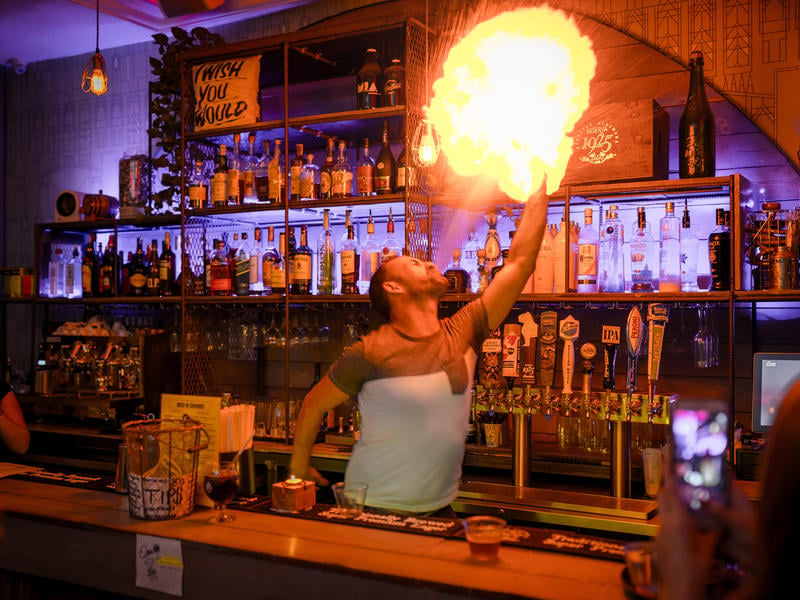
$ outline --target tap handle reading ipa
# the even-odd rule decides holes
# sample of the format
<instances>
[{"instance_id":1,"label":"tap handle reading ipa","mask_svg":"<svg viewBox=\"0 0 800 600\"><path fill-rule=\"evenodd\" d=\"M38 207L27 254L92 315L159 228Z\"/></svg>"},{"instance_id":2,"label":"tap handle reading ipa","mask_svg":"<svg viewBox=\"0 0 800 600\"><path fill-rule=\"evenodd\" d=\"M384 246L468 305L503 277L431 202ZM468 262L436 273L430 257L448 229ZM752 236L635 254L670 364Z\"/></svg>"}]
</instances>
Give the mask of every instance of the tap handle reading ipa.
<instances>
[{"instance_id":1,"label":"tap handle reading ipa","mask_svg":"<svg viewBox=\"0 0 800 600\"><path fill-rule=\"evenodd\" d=\"M617 326L612 326L604 325L602 328L602 338L604 357L603 389L611 391L615 390L615 363L618 349L621 339L621 328Z\"/></svg>"}]
</instances>

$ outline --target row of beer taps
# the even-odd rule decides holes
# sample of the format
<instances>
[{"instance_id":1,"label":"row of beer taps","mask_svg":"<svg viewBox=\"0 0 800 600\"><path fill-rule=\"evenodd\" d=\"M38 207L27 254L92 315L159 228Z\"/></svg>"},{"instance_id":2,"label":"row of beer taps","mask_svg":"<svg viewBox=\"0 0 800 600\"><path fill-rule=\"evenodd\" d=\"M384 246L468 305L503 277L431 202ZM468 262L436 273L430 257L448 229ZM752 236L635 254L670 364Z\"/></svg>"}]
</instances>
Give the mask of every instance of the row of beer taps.
<instances>
[{"instance_id":1,"label":"row of beer taps","mask_svg":"<svg viewBox=\"0 0 800 600\"><path fill-rule=\"evenodd\" d=\"M583 377L581 391L573 391L572 382L575 369L575 342L579 336L580 323L570 314L559 322L557 313L550 311L541 312L538 325L530 312L519 315L519 324L507 322L502 331L502 365L490 355L499 349L498 339L485 345L482 353L483 373L475 390L474 403L476 411L542 414L549 419L552 415L598 419L667 423L669 415L668 406L674 395L656 395L665 327L668 320L668 309L664 304L648 304L645 319L637 306L632 307L627 316L624 340L627 351L626 382L624 392L616 389L615 372L616 356L623 339L621 327L609 325L602 326L603 372L602 392L593 392L591 384L597 350L595 344L586 341L579 349ZM637 393L637 378L638 362L645 336L648 342L648 380L647 393ZM561 391L553 389L557 335L563 342L561 362L563 383ZM644 335L648 326L649 336Z\"/></svg>"}]
</instances>

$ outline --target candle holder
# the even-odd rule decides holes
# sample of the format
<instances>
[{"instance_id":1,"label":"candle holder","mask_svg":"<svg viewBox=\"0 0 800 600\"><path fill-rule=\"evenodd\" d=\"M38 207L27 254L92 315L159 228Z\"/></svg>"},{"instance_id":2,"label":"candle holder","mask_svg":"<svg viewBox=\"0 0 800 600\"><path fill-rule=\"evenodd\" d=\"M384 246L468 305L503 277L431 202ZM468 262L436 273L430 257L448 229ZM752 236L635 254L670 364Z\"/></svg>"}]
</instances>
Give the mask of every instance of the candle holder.
<instances>
[{"instance_id":1,"label":"candle holder","mask_svg":"<svg viewBox=\"0 0 800 600\"><path fill-rule=\"evenodd\" d=\"M274 510L285 512L299 512L307 510L315 506L316 500L316 484L312 481L307 481L296 478L292 475L289 479L273 484L272 489L272 502Z\"/></svg>"}]
</instances>

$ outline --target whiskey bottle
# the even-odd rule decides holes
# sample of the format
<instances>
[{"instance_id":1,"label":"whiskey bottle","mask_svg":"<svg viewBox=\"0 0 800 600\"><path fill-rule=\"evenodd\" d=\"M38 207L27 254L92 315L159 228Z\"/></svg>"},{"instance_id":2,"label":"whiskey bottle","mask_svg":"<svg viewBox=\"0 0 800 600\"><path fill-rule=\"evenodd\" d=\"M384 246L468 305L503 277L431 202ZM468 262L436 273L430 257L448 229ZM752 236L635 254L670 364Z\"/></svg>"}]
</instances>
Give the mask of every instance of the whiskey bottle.
<instances>
[{"instance_id":1,"label":"whiskey bottle","mask_svg":"<svg viewBox=\"0 0 800 600\"><path fill-rule=\"evenodd\" d=\"M347 159L345 141L340 141L338 146L339 154L337 161L332 172L332 197L344 197L349 196L352 192L352 184L353 174L349 163Z\"/></svg>"},{"instance_id":2,"label":"whiskey bottle","mask_svg":"<svg viewBox=\"0 0 800 600\"><path fill-rule=\"evenodd\" d=\"M285 195L285 173L284 160L281 151L282 140L279 138L275 139L274 153L269 164L268 176L269 202L273 204L282 203Z\"/></svg>"},{"instance_id":3,"label":"whiskey bottle","mask_svg":"<svg viewBox=\"0 0 800 600\"><path fill-rule=\"evenodd\" d=\"M171 248L171 240L169 232L165 232L165 236L162 245L162 251L158 261L159 267L160 292L162 296L170 296L175 293L176 271L176 259L174 251Z\"/></svg>"},{"instance_id":4,"label":"whiskey bottle","mask_svg":"<svg viewBox=\"0 0 800 600\"><path fill-rule=\"evenodd\" d=\"M730 233L726 223L725 210L719 207L716 211L716 222L717 226L711 233L708 239L709 253L709 259L712 279L711 290L717 291L730 289L730 280L731 276L730 267Z\"/></svg>"},{"instance_id":5,"label":"whiskey bottle","mask_svg":"<svg viewBox=\"0 0 800 600\"><path fill-rule=\"evenodd\" d=\"M358 253L358 243L355 238L354 229L352 225L347 227L347 237L341 248L341 294L355 294L359 293L358 287L359 273L358 274L360 263Z\"/></svg>"},{"instance_id":6,"label":"whiskey bottle","mask_svg":"<svg viewBox=\"0 0 800 600\"><path fill-rule=\"evenodd\" d=\"M225 144L219 146L219 150L215 160L215 168L211 183L211 202L213 207L221 207L227 205L228 193L228 173L227 150Z\"/></svg>"},{"instance_id":7,"label":"whiskey bottle","mask_svg":"<svg viewBox=\"0 0 800 600\"><path fill-rule=\"evenodd\" d=\"M313 200L318 199L320 187L320 171L318 166L313 163L313 153L307 153L306 162L303 166L300 175L300 199L305 200Z\"/></svg>"},{"instance_id":8,"label":"whiskey bottle","mask_svg":"<svg viewBox=\"0 0 800 600\"><path fill-rule=\"evenodd\" d=\"M249 251L249 291L250 295L261 295L264 291L262 267L263 254L262 243L262 231L260 227L254 227L254 239L251 247Z\"/></svg>"},{"instance_id":9,"label":"whiskey bottle","mask_svg":"<svg viewBox=\"0 0 800 600\"><path fill-rule=\"evenodd\" d=\"M142 240L139 236L137 239L137 245L135 253L131 262L130 271L130 277L131 295L136 296L143 296L146 294L147 282L147 273L144 262L144 255L142 247Z\"/></svg>"},{"instance_id":10,"label":"whiskey bottle","mask_svg":"<svg viewBox=\"0 0 800 600\"><path fill-rule=\"evenodd\" d=\"M293 259L293 277L292 294L310 294L312 289L312 252L307 242L307 225L301 225L300 245L296 248Z\"/></svg>"},{"instance_id":11,"label":"whiskey bottle","mask_svg":"<svg viewBox=\"0 0 800 600\"><path fill-rule=\"evenodd\" d=\"M452 260L445 272L444 275L448 282L446 291L450 293L464 293L470 291L470 277L467 271L461 265L461 253L460 249L454 249L452 253Z\"/></svg>"},{"instance_id":12,"label":"whiskey bottle","mask_svg":"<svg viewBox=\"0 0 800 600\"><path fill-rule=\"evenodd\" d=\"M229 260L224 248L224 242L221 240L214 240L214 251L210 260L210 295L215 296L230 296L232 293L232 283L230 273Z\"/></svg>"},{"instance_id":13,"label":"whiskey bottle","mask_svg":"<svg viewBox=\"0 0 800 600\"><path fill-rule=\"evenodd\" d=\"M197 160L189 183L188 198L188 209L198 209L205 208L208 203L208 188L204 174L203 161Z\"/></svg>"},{"instance_id":14,"label":"whiskey bottle","mask_svg":"<svg viewBox=\"0 0 800 600\"><path fill-rule=\"evenodd\" d=\"M406 160L406 150L404 145L396 162L396 175L395 190L398 192L404 192L407 186L408 170Z\"/></svg>"},{"instance_id":15,"label":"whiskey bottle","mask_svg":"<svg viewBox=\"0 0 800 600\"><path fill-rule=\"evenodd\" d=\"M300 200L301 196L301 191L300 176L305 162L303 154L304 150L304 146L301 142L296 145L296 156L291 160L290 167L290 200L295 201Z\"/></svg>"},{"instance_id":16,"label":"whiskey bottle","mask_svg":"<svg viewBox=\"0 0 800 600\"><path fill-rule=\"evenodd\" d=\"M258 202L265 203L270 202L269 189L269 170L271 159L269 151L269 141L264 139L263 146L263 152L255 167L255 191Z\"/></svg>"},{"instance_id":17,"label":"whiskey bottle","mask_svg":"<svg viewBox=\"0 0 800 600\"><path fill-rule=\"evenodd\" d=\"M271 293L279 295L286 293L288 279L287 266L288 262L286 232L279 233L279 247L269 254L272 256L272 264L270 268Z\"/></svg>"},{"instance_id":18,"label":"whiskey bottle","mask_svg":"<svg viewBox=\"0 0 800 600\"><path fill-rule=\"evenodd\" d=\"M83 297L95 297L99 295L99 262L94 250L96 234L91 233L82 262L81 271L82 293Z\"/></svg>"},{"instance_id":19,"label":"whiskey bottle","mask_svg":"<svg viewBox=\"0 0 800 600\"><path fill-rule=\"evenodd\" d=\"M159 296L160 290L160 278L159 259L157 242L154 238L148 249L147 280L146 289L147 295L156 297Z\"/></svg>"},{"instance_id":20,"label":"whiskey bottle","mask_svg":"<svg viewBox=\"0 0 800 600\"><path fill-rule=\"evenodd\" d=\"M255 135L251 133L248 137L248 142L249 152L242 157L242 170L243 184L242 199L243 203L256 203L258 200L255 185L255 173L257 165L257 160L255 154Z\"/></svg>"},{"instance_id":21,"label":"whiskey bottle","mask_svg":"<svg viewBox=\"0 0 800 600\"><path fill-rule=\"evenodd\" d=\"M263 284L263 289L262 293L265 295L271 295L278 292L273 287L273 272L276 271L281 260L280 254L274 243L274 227L270 225L267 229L267 241L264 247L261 260L261 276Z\"/></svg>"},{"instance_id":22,"label":"whiskey bottle","mask_svg":"<svg viewBox=\"0 0 800 600\"><path fill-rule=\"evenodd\" d=\"M374 177L375 192L379 195L390 194L394 191L395 183L395 160L390 147L388 139L388 122L384 121L383 126L382 141L382 145L375 164Z\"/></svg>"},{"instance_id":23,"label":"whiskey bottle","mask_svg":"<svg viewBox=\"0 0 800 600\"><path fill-rule=\"evenodd\" d=\"M681 231L680 222L674 213L674 203L669 200L666 204L665 216L659 221L659 281L658 288L660 292L679 292L681 288L681 250L680 237Z\"/></svg>"},{"instance_id":24,"label":"whiskey bottle","mask_svg":"<svg viewBox=\"0 0 800 600\"><path fill-rule=\"evenodd\" d=\"M691 53L690 64L690 83L686 105L680 119L679 128L679 174L681 178L704 177L713 177L715 173L715 123L713 114L706 96L703 69L703 57L702 52L696 51Z\"/></svg>"},{"instance_id":25,"label":"whiskey bottle","mask_svg":"<svg viewBox=\"0 0 800 600\"><path fill-rule=\"evenodd\" d=\"M374 194L374 186L375 164L374 160L369 156L369 140L365 137L358 162L356 168L356 178L357 194L360 196L369 196Z\"/></svg>"},{"instance_id":26,"label":"whiskey bottle","mask_svg":"<svg viewBox=\"0 0 800 600\"><path fill-rule=\"evenodd\" d=\"M325 209L323 219L323 230L319 237L317 255L318 259L317 280L317 294L334 294L334 269L336 253L336 247L334 238L330 229L329 218L329 209Z\"/></svg>"},{"instance_id":27,"label":"whiskey bottle","mask_svg":"<svg viewBox=\"0 0 800 600\"><path fill-rule=\"evenodd\" d=\"M241 241L236 253L235 262L235 292L237 296L248 296L250 288L250 258L249 251L248 236L246 232L242 232L240 237Z\"/></svg>"},{"instance_id":28,"label":"whiskey bottle","mask_svg":"<svg viewBox=\"0 0 800 600\"><path fill-rule=\"evenodd\" d=\"M333 170L335 165L334 154L334 138L328 138L327 143L327 151L325 164L323 166L320 170L320 188L319 197L323 199L328 199L332 197L333 187Z\"/></svg>"},{"instance_id":29,"label":"whiskey bottle","mask_svg":"<svg viewBox=\"0 0 800 600\"><path fill-rule=\"evenodd\" d=\"M243 177L241 167L241 161L239 149L240 145L240 134L236 133L234 136L234 140L231 153L228 157L228 196L227 201L229 205L238 205L242 203L242 199Z\"/></svg>"},{"instance_id":30,"label":"whiskey bottle","mask_svg":"<svg viewBox=\"0 0 800 600\"><path fill-rule=\"evenodd\" d=\"M366 52L365 60L363 65L357 73L357 109L369 109L378 108L380 104L380 97L383 86L382 82L383 74L376 49L370 47Z\"/></svg>"}]
</instances>

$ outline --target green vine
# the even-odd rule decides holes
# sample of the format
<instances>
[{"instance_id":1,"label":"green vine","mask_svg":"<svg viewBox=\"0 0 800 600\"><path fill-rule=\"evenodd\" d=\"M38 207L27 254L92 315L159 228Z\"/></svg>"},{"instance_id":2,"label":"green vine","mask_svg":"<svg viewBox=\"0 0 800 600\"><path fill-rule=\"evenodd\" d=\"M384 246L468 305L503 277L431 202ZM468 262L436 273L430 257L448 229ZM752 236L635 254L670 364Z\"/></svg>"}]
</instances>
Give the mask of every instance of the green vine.
<instances>
[{"instance_id":1,"label":"green vine","mask_svg":"<svg viewBox=\"0 0 800 600\"><path fill-rule=\"evenodd\" d=\"M187 155L180 161L181 135L182 128L181 117L181 74L179 58L180 54L192 48L206 48L220 45L224 43L223 37L200 27L194 28L189 32L174 26L171 30L173 41L166 34L160 33L152 35L159 54L150 58L151 73L156 77L150 84L151 98L151 119L148 135L153 139L158 150L152 160L152 167L155 172L160 173L160 182L163 187L152 195L152 208L158 212L162 211L165 206L180 206L181 164L185 165L185 171L187 176L196 160L206 159L201 148L187 145Z\"/></svg>"}]
</instances>

